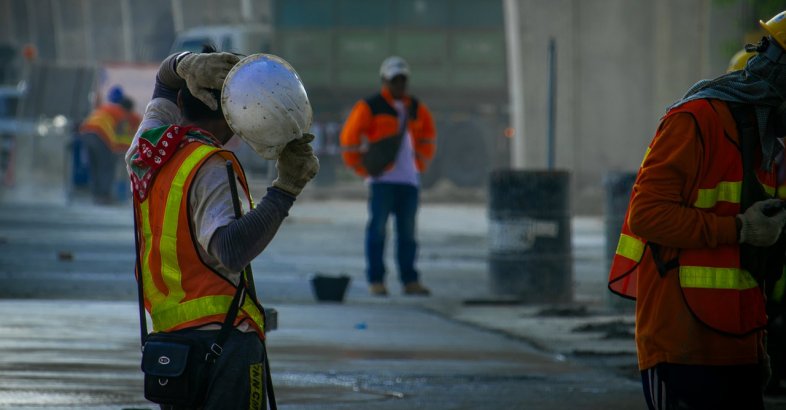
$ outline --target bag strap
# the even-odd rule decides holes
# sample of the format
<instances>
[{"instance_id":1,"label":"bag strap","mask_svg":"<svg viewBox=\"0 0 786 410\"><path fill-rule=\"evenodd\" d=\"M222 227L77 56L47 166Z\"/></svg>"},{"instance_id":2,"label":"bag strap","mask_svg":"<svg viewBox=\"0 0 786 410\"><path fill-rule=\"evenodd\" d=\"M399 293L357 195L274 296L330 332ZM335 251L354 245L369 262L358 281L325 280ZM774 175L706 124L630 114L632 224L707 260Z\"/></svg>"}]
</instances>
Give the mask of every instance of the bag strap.
<instances>
[{"instance_id":1,"label":"bag strap","mask_svg":"<svg viewBox=\"0 0 786 410\"><path fill-rule=\"evenodd\" d=\"M277 410L277 406L274 391L265 340L262 340L264 356L264 365L266 385L266 389L268 400L270 410ZM226 161L226 169L229 182L234 211L236 218L242 218L242 213L238 197L237 187L235 181L235 175L232 160ZM265 324L267 324L267 320L264 308L257 297L254 282L252 269L250 263L243 270L239 285L244 283L244 279L248 282L249 294L260 308ZM237 306L237 303L232 306ZM222 334L224 329L222 327Z\"/></svg>"},{"instance_id":2,"label":"bag strap","mask_svg":"<svg viewBox=\"0 0 786 410\"><path fill-rule=\"evenodd\" d=\"M136 210L136 206L133 204L134 241L135 239L135 259L136 263L135 269L137 277L138 302L139 308L140 330L140 345L143 349L148 332L144 305L143 286L142 282L141 261L139 256L140 252L139 240L138 236L139 234Z\"/></svg>"},{"instance_id":3,"label":"bag strap","mask_svg":"<svg viewBox=\"0 0 786 410\"><path fill-rule=\"evenodd\" d=\"M244 282L241 278L227 314L217 337L211 346L205 360L211 362L221 355L222 351L222 347L234 327L233 324L238 312L240 303L243 299L246 287ZM144 306L143 277L141 270L140 249L140 245L136 206L133 209L134 234L136 255L135 253L136 267L139 312L140 326L140 337L141 347L143 348L148 334L147 323Z\"/></svg>"},{"instance_id":4,"label":"bag strap","mask_svg":"<svg viewBox=\"0 0 786 410\"><path fill-rule=\"evenodd\" d=\"M728 106L738 128L740 142L739 146L741 154L743 169L743 176L740 203L740 212L743 212L755 202L760 199L768 197L755 174L754 161L758 138L757 131L757 125L753 116L752 109L748 106L741 104L730 103Z\"/></svg>"}]
</instances>

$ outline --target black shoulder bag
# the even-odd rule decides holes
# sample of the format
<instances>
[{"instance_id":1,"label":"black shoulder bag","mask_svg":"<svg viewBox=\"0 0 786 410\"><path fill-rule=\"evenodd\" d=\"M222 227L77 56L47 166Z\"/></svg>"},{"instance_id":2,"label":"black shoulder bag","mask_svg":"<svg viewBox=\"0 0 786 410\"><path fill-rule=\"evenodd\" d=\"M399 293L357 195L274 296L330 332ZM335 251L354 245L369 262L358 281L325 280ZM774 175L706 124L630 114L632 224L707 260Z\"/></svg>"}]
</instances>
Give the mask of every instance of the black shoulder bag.
<instances>
[{"instance_id":1,"label":"black shoulder bag","mask_svg":"<svg viewBox=\"0 0 786 410\"><path fill-rule=\"evenodd\" d=\"M401 144L406 132L407 123L409 118L405 109L405 113L401 122L398 132L392 136L386 137L376 142L370 144L367 151L362 155L362 163L368 174L374 177L380 176L390 164L394 162L398 153Z\"/></svg>"},{"instance_id":2,"label":"black shoulder bag","mask_svg":"<svg viewBox=\"0 0 786 410\"><path fill-rule=\"evenodd\" d=\"M144 374L144 397L157 404L190 407L199 407L205 402L211 366L222 353L222 347L228 338L233 328L240 304L246 295L246 280L253 281L249 264L245 269L246 277L241 275L237 289L219 333L212 345L206 346L202 341L175 333L160 332L148 333L144 306L143 279L139 255L140 251L137 224L137 215L134 211L136 262L142 360L141 367ZM267 396L272 410L277 409L265 348L265 372ZM231 160L227 165L236 217L240 216L240 211ZM256 298L252 286L250 296Z\"/></svg>"}]
</instances>

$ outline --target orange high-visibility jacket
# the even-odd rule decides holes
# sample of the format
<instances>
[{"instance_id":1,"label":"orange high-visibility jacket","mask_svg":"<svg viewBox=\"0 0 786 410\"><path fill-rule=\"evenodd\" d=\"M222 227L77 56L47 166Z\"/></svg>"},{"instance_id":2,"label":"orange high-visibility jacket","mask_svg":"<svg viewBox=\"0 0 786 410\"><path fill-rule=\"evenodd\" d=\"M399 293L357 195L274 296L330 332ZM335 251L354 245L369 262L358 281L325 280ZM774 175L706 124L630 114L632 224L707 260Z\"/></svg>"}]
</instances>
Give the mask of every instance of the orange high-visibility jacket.
<instances>
[{"instance_id":1,"label":"orange high-visibility jacket","mask_svg":"<svg viewBox=\"0 0 786 410\"><path fill-rule=\"evenodd\" d=\"M98 135L112 152L119 153L124 153L129 147L141 120L136 113L130 113L118 104L104 104L94 110L80 126L80 133L92 133Z\"/></svg>"},{"instance_id":2,"label":"orange high-visibility jacket","mask_svg":"<svg viewBox=\"0 0 786 410\"><path fill-rule=\"evenodd\" d=\"M767 322L763 292L749 272L741 268L739 244L733 243L720 243L713 247L685 248L679 250L676 269L667 271L666 275L677 274L685 302L696 319L713 329L731 335L744 335L765 327ZM686 103L672 110L664 117L664 121L678 114L687 113L693 117L700 134L703 157L694 159L701 166L697 183L691 195L683 205L722 217L732 217L740 213L740 203L743 172L737 132L724 129L724 123L729 124L728 118L721 120L720 110L712 104L723 104L702 99ZM613 292L636 299L638 288L638 273L642 268L643 256L646 251L651 251L647 239L639 237L632 232L628 224L632 207L629 205L616 252L612 263L609 280L609 287ZM757 158L756 172L759 180L770 195L774 195L777 190L782 198L786 193L783 187L777 189L777 168L766 172L760 169L761 158ZM630 204L634 203L637 192L633 191ZM643 259L651 264L655 263L653 257ZM658 271L652 266L647 266L648 271ZM729 116L726 106L722 111ZM656 144L654 139L649 148ZM646 165L646 155L642 167Z\"/></svg>"},{"instance_id":3,"label":"orange high-visibility jacket","mask_svg":"<svg viewBox=\"0 0 786 410\"><path fill-rule=\"evenodd\" d=\"M250 204L250 197L245 176L236 158L231 152L197 142L190 142L177 150L154 177L146 198L142 202L134 195L134 205L140 241L139 246L145 305L151 316L154 330L164 332L213 324L222 324L237 288L224 277L203 262L198 251L198 244L192 231L190 209L188 202L189 190L196 173L209 157L217 155L233 162L235 170ZM247 320L260 337L264 338L264 323L261 308L252 297L246 296L237 317L235 325Z\"/></svg>"},{"instance_id":4,"label":"orange high-visibility jacket","mask_svg":"<svg viewBox=\"0 0 786 410\"><path fill-rule=\"evenodd\" d=\"M346 165L362 176L369 175L362 164L364 135L368 143L373 143L395 135L399 132L399 125L398 114L393 105L393 99L388 89L383 87L382 92L356 103L345 123L340 136L340 142L342 149L342 157ZM424 172L436 153L436 131L430 111L424 104L413 97L405 97L404 101L408 112L408 129L411 136L414 149L416 166L420 172Z\"/></svg>"}]
</instances>

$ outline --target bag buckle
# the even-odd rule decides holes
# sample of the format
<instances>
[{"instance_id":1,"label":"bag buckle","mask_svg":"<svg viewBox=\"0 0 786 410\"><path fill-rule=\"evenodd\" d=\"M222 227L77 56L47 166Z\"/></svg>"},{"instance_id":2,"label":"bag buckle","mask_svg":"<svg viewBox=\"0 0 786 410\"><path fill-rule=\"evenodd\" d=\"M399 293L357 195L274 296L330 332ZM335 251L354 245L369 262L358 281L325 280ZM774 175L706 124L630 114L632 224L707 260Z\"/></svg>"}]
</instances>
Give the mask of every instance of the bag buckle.
<instances>
[{"instance_id":1,"label":"bag buckle","mask_svg":"<svg viewBox=\"0 0 786 410\"><path fill-rule=\"evenodd\" d=\"M223 352L223 348L219 345L215 343L213 343L210 347L210 352L207 353L206 357L206 361L212 361L216 358L220 357Z\"/></svg>"}]
</instances>

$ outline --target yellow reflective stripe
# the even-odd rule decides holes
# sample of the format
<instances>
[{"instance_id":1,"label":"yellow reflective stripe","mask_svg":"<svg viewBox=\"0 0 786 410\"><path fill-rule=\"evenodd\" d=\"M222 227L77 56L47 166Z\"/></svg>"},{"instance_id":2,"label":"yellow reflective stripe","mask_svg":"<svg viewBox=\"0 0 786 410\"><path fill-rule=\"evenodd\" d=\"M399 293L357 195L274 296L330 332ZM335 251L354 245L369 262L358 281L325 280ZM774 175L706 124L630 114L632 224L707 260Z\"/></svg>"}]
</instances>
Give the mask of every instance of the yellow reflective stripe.
<instances>
[{"instance_id":1,"label":"yellow reflective stripe","mask_svg":"<svg viewBox=\"0 0 786 410\"><path fill-rule=\"evenodd\" d=\"M646 150L640 166L641 167L646 160L651 150L651 147L647 147L647 149Z\"/></svg>"},{"instance_id":2,"label":"yellow reflective stripe","mask_svg":"<svg viewBox=\"0 0 786 410\"><path fill-rule=\"evenodd\" d=\"M637 262L641 259L644 249L645 243L640 240L625 234L621 234L616 251L617 254Z\"/></svg>"},{"instance_id":3,"label":"yellow reflective stripe","mask_svg":"<svg viewBox=\"0 0 786 410\"><path fill-rule=\"evenodd\" d=\"M680 283L683 288L731 289L739 290L743 290L757 287L758 285L748 271L742 269L734 268L705 267L693 266L680 266L679 271Z\"/></svg>"},{"instance_id":4,"label":"yellow reflective stripe","mask_svg":"<svg viewBox=\"0 0 786 410\"><path fill-rule=\"evenodd\" d=\"M775 302L779 302L783 301L784 291L786 288L786 267L785 267L782 275L779 280L775 284L772 293L772 297Z\"/></svg>"},{"instance_id":5,"label":"yellow reflective stripe","mask_svg":"<svg viewBox=\"0 0 786 410\"><path fill-rule=\"evenodd\" d=\"M158 291L153 280L152 273L150 269L149 262L150 255L152 248L152 232L150 227L149 212L149 201L146 200L140 204L141 228L145 246L143 253L141 266L142 270L143 287L145 295L152 306L163 302L165 295Z\"/></svg>"},{"instance_id":6,"label":"yellow reflective stripe","mask_svg":"<svg viewBox=\"0 0 786 410\"><path fill-rule=\"evenodd\" d=\"M713 208L719 200L720 201L739 204L741 196L741 182L720 181L715 188L699 189L697 198L694 204L694 207L699 208Z\"/></svg>"},{"instance_id":7,"label":"yellow reflective stripe","mask_svg":"<svg viewBox=\"0 0 786 410\"><path fill-rule=\"evenodd\" d=\"M154 329L169 329L181 324L204 317L213 315L226 314L234 296L220 295L202 297L157 310L153 318Z\"/></svg>"},{"instance_id":8,"label":"yellow reflective stripe","mask_svg":"<svg viewBox=\"0 0 786 410\"><path fill-rule=\"evenodd\" d=\"M153 317L153 321L154 329L158 330L169 329L181 324L209 316L227 314L234 295L230 296L226 295L215 295L213 296L207 296L174 305L164 309L159 309ZM256 323L262 328L264 327L264 322L258 308L247 297L242 306L242 310Z\"/></svg>"},{"instance_id":9,"label":"yellow reflective stripe","mask_svg":"<svg viewBox=\"0 0 786 410\"><path fill-rule=\"evenodd\" d=\"M218 148L202 145L191 153L182 163L171 184L165 207L161 239L159 246L161 257L161 272L162 278L169 292L163 305L159 305L160 309L166 310L171 306L178 304L186 296L181 283L182 277L178 261L177 238L180 206L183 198L185 181L193 169L204 157Z\"/></svg>"},{"instance_id":10,"label":"yellow reflective stripe","mask_svg":"<svg viewBox=\"0 0 786 410\"><path fill-rule=\"evenodd\" d=\"M242 306L242 310L251 318L251 320L259 325L260 329L264 329L265 326L264 319L259 309L256 304L252 302L249 295L247 295L244 302Z\"/></svg>"},{"instance_id":11,"label":"yellow reflective stripe","mask_svg":"<svg viewBox=\"0 0 786 410\"><path fill-rule=\"evenodd\" d=\"M777 191L778 197L778 198L782 199L786 199L786 185L783 185L779 186ZM776 192L776 188L775 187L764 184L763 185L764 189L768 195L773 196L774 196Z\"/></svg>"}]
</instances>

